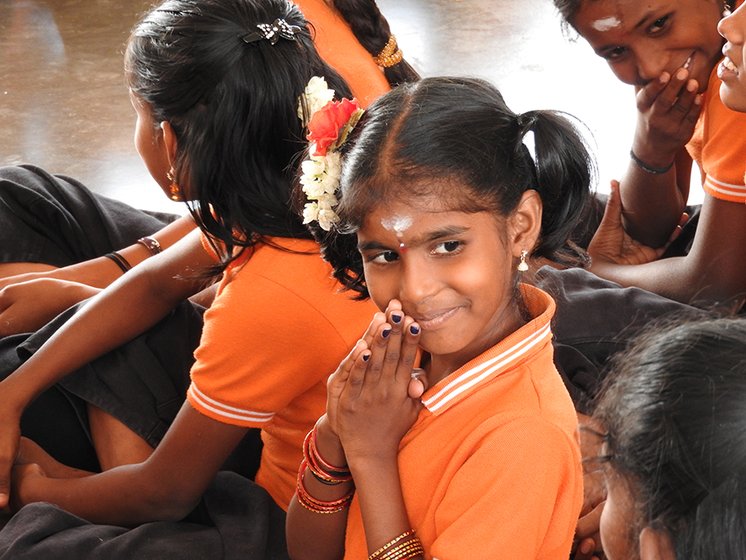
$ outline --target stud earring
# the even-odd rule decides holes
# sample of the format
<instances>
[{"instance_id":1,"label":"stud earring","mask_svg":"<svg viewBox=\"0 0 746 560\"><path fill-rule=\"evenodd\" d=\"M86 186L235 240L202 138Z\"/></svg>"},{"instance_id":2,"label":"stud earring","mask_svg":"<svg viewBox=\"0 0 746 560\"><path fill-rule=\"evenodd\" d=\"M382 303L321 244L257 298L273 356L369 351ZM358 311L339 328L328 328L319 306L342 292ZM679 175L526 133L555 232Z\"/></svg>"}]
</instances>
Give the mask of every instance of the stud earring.
<instances>
[{"instance_id":1,"label":"stud earring","mask_svg":"<svg viewBox=\"0 0 746 560\"><path fill-rule=\"evenodd\" d=\"M723 6L722 17L727 17L731 14L731 10L727 0L723 0Z\"/></svg>"},{"instance_id":2,"label":"stud earring","mask_svg":"<svg viewBox=\"0 0 746 560\"><path fill-rule=\"evenodd\" d=\"M525 249L521 251L520 257L520 261L516 269L520 272L525 272L529 269L527 261L528 253L529 252Z\"/></svg>"},{"instance_id":3,"label":"stud earring","mask_svg":"<svg viewBox=\"0 0 746 560\"><path fill-rule=\"evenodd\" d=\"M171 183L169 186L169 198L174 201L179 201L183 200L180 187L176 182L173 167L166 174L167 178Z\"/></svg>"}]
</instances>

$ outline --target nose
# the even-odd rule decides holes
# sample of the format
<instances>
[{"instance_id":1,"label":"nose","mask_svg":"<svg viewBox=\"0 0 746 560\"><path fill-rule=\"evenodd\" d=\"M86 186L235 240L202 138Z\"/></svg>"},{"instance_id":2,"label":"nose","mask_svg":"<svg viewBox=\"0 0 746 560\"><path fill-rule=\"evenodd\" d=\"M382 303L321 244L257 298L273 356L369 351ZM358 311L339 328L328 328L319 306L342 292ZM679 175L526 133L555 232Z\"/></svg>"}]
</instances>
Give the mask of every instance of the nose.
<instances>
[{"instance_id":1,"label":"nose","mask_svg":"<svg viewBox=\"0 0 746 560\"><path fill-rule=\"evenodd\" d=\"M637 64L637 71L639 79L642 85L658 78L662 72L668 69L669 57L666 53L660 50L645 49L636 54Z\"/></svg>"},{"instance_id":2,"label":"nose","mask_svg":"<svg viewBox=\"0 0 746 560\"><path fill-rule=\"evenodd\" d=\"M746 23L746 11L741 7L727 17L725 17L719 21L717 28L720 35L733 44L743 44L743 33L739 32Z\"/></svg>"},{"instance_id":3,"label":"nose","mask_svg":"<svg viewBox=\"0 0 746 560\"><path fill-rule=\"evenodd\" d=\"M440 284L436 267L429 263L427 258L419 257L412 255L408 255L407 258L403 259L399 290L399 298L405 308L412 308L427 302L429 298L438 292Z\"/></svg>"}]
</instances>

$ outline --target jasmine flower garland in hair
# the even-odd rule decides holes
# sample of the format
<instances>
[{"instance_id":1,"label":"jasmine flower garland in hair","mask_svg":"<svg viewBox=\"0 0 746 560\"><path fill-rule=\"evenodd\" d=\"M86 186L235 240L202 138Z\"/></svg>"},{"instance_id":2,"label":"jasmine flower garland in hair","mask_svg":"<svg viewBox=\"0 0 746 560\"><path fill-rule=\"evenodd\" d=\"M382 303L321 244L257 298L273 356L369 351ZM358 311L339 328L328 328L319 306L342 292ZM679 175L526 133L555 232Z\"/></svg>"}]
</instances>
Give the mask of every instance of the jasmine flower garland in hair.
<instances>
[{"instance_id":1,"label":"jasmine flower garland in hair","mask_svg":"<svg viewBox=\"0 0 746 560\"><path fill-rule=\"evenodd\" d=\"M361 117L363 112L356 100L343 99L339 101L333 101L334 91L329 89L324 79L319 77L313 77L304 91L304 100L307 111L311 116L307 124L309 145L309 156L302 164L301 186L309 201L304 207L303 215L304 223L318 221L321 228L327 231L340 220L333 208L338 204L336 192L339 185L341 165L341 158L338 150ZM299 106L299 116L304 114Z\"/></svg>"}]
</instances>

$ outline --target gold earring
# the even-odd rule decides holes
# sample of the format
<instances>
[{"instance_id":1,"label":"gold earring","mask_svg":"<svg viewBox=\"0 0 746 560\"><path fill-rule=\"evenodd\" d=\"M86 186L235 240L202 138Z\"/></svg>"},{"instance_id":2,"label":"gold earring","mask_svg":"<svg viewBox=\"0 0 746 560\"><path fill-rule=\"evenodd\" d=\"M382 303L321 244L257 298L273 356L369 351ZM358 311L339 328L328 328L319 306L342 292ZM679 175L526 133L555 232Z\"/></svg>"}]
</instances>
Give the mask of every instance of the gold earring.
<instances>
[{"instance_id":1,"label":"gold earring","mask_svg":"<svg viewBox=\"0 0 746 560\"><path fill-rule=\"evenodd\" d=\"M183 200L180 187L176 182L175 176L173 168L171 168L166 175L168 179L171 183L169 186L169 198L174 201L179 201Z\"/></svg>"},{"instance_id":2,"label":"gold earring","mask_svg":"<svg viewBox=\"0 0 746 560\"><path fill-rule=\"evenodd\" d=\"M528 251L524 249L524 250L521 251L520 257L520 261L516 269L520 272L524 272L528 271L529 267L527 263Z\"/></svg>"}]
</instances>

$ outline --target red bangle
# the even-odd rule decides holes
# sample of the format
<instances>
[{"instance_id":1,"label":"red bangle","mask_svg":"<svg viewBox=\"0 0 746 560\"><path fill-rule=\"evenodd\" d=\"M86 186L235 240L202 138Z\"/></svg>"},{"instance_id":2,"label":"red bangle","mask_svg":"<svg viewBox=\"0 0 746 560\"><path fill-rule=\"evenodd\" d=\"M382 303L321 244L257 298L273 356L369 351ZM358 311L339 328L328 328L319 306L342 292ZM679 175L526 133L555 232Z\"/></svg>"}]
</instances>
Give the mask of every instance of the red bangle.
<instances>
[{"instance_id":1,"label":"red bangle","mask_svg":"<svg viewBox=\"0 0 746 560\"><path fill-rule=\"evenodd\" d=\"M316 431L315 428L309 432L304 440L303 449L303 456L308 468L313 476L323 484L334 485L352 481L352 477L351 472L343 467L334 466L323 460L316 447Z\"/></svg>"},{"instance_id":2,"label":"red bangle","mask_svg":"<svg viewBox=\"0 0 746 560\"><path fill-rule=\"evenodd\" d=\"M299 469L297 481L297 490L296 495L301 506L314 513L327 514L331 514L339 512L348 507L354 494L354 488L346 495L336 500L330 501L324 501L316 499L308 493L303 482L303 477L307 467L307 463L303 459Z\"/></svg>"}]
</instances>

